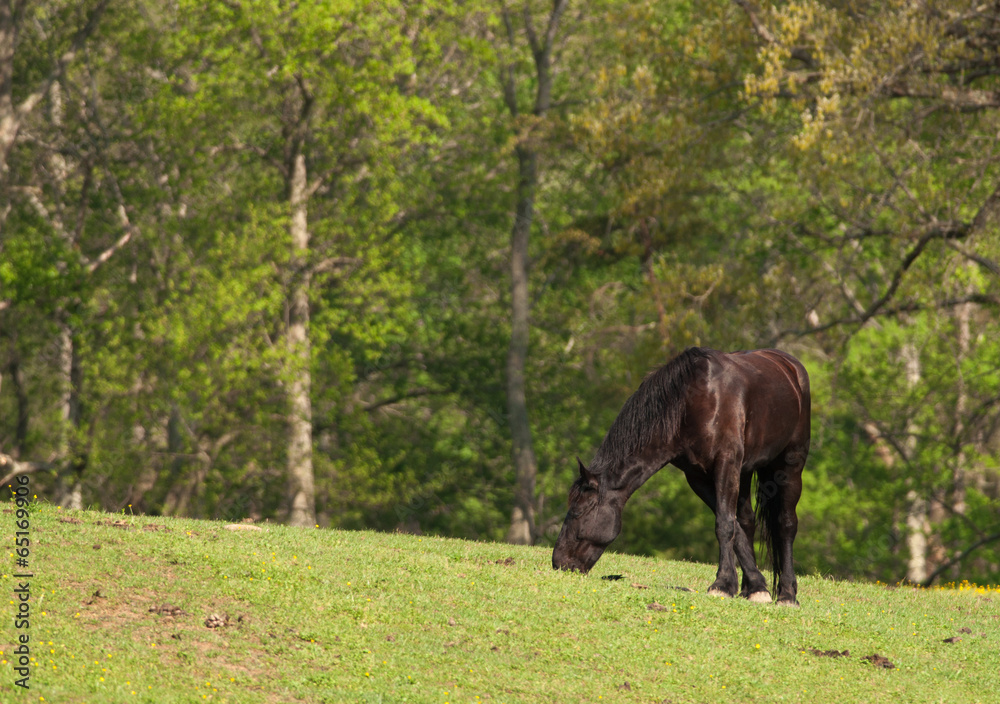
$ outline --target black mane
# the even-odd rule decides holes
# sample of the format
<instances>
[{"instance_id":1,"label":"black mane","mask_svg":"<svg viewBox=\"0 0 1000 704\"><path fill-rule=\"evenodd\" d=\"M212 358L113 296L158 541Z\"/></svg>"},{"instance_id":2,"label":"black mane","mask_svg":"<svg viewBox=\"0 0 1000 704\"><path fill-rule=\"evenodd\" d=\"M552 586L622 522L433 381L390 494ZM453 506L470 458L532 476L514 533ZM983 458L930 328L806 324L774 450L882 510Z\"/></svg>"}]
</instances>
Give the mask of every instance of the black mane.
<instances>
[{"instance_id":1,"label":"black mane","mask_svg":"<svg viewBox=\"0 0 1000 704\"><path fill-rule=\"evenodd\" d=\"M711 349L690 347L669 362L647 376L632 396L628 398L606 435L594 458L590 471L597 474L606 471L614 460L632 457L641 452L651 439L661 437L672 437L678 430L684 414L684 392L697 370L697 362L711 355Z\"/></svg>"}]
</instances>

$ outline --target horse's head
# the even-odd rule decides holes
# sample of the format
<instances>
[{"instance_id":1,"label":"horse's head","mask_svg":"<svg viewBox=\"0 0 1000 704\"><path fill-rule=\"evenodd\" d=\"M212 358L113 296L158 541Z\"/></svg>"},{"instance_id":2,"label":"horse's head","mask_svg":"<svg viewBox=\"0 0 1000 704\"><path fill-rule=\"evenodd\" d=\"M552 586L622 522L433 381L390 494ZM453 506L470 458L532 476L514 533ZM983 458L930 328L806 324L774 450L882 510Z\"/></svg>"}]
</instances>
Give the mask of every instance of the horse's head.
<instances>
[{"instance_id":1,"label":"horse's head","mask_svg":"<svg viewBox=\"0 0 1000 704\"><path fill-rule=\"evenodd\" d=\"M606 548L620 533L622 507L611 493L601 489L599 475L593 474L578 460L581 477L572 484L569 497L569 510L554 548L552 562L554 569L575 570L586 574L598 560Z\"/></svg>"}]
</instances>

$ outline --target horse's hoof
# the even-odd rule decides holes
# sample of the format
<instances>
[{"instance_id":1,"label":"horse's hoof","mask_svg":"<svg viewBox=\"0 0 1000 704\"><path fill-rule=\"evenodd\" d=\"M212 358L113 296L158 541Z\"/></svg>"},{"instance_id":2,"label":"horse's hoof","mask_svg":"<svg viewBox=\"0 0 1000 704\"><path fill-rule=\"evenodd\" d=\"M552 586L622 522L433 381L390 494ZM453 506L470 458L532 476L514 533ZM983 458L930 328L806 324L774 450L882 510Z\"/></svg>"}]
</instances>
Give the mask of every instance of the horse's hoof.
<instances>
[{"instance_id":1,"label":"horse's hoof","mask_svg":"<svg viewBox=\"0 0 1000 704\"><path fill-rule=\"evenodd\" d=\"M786 599L779 599L777 603L780 606L785 606L798 608L800 606L797 600L791 599L792 600Z\"/></svg>"},{"instance_id":2,"label":"horse's hoof","mask_svg":"<svg viewBox=\"0 0 1000 704\"><path fill-rule=\"evenodd\" d=\"M750 602L757 603L771 603L772 599L768 591L760 591L750 594L748 598Z\"/></svg>"},{"instance_id":3,"label":"horse's hoof","mask_svg":"<svg viewBox=\"0 0 1000 704\"><path fill-rule=\"evenodd\" d=\"M714 588L708 590L707 594L710 596L717 597L731 598L733 595L727 593L721 590Z\"/></svg>"}]
</instances>

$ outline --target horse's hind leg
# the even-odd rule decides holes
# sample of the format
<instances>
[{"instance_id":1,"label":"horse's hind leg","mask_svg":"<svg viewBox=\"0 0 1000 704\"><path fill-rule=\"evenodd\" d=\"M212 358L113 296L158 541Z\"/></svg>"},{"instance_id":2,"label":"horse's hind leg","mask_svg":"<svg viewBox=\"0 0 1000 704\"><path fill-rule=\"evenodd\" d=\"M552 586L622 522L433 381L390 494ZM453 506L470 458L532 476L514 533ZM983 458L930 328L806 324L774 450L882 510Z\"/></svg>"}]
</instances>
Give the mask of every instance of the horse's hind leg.
<instances>
[{"instance_id":1,"label":"horse's hind leg","mask_svg":"<svg viewBox=\"0 0 1000 704\"><path fill-rule=\"evenodd\" d=\"M758 473L757 515L763 526L775 579L775 600L781 605L797 605L797 581L794 571L792 551L798 524L796 510L802 487L802 471L807 451L790 450Z\"/></svg>"},{"instance_id":2,"label":"horse's hind leg","mask_svg":"<svg viewBox=\"0 0 1000 704\"><path fill-rule=\"evenodd\" d=\"M777 535L774 544L777 549L775 564L779 571L776 597L779 604L797 606L797 581L794 571L793 556L792 552L798 524L796 509L802 490L802 472L806 453L802 452L788 458L781 484L779 511L777 518ZM801 453L801 461L797 458Z\"/></svg>"},{"instance_id":3,"label":"horse's hind leg","mask_svg":"<svg viewBox=\"0 0 1000 704\"><path fill-rule=\"evenodd\" d=\"M737 518L745 540L737 540L735 545L737 558L740 563L743 573L740 596L754 602L767 603L771 601L771 596L767 589L765 579L757 566L754 551L755 518L751 501L751 487L752 473L743 473L740 479L740 486L737 507Z\"/></svg>"}]
</instances>

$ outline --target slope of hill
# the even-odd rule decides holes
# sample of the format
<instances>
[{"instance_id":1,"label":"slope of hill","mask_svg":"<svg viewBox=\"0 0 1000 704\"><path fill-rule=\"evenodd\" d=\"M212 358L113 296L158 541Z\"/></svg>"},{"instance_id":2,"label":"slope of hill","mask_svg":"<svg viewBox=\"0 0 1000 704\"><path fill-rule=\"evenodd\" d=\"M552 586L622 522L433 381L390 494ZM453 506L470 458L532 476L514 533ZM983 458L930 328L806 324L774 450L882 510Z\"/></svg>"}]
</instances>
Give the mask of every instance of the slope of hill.
<instances>
[{"instance_id":1,"label":"slope of hill","mask_svg":"<svg viewBox=\"0 0 1000 704\"><path fill-rule=\"evenodd\" d=\"M995 702L1000 681L1000 590L980 588L925 590L801 577L799 610L706 596L714 566L606 554L589 577L552 571L549 550L405 535L294 529L278 526L230 526L215 522L63 511L40 503L31 514L29 628L12 628L19 606L17 568L5 566L0 699L65 703L144 702L509 702ZM30 633L30 692L16 686L17 637ZM11 505L1 522L12 545L16 528Z\"/></svg>"}]
</instances>

